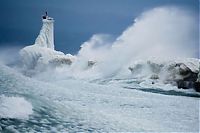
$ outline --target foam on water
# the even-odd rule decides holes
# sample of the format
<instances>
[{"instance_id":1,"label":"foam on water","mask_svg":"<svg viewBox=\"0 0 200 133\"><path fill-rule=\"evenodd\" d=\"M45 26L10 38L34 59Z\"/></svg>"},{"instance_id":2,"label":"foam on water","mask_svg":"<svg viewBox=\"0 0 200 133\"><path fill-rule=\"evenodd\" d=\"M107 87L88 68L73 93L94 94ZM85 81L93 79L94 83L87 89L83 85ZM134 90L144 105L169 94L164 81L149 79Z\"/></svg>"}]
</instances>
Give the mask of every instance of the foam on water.
<instances>
[{"instance_id":1,"label":"foam on water","mask_svg":"<svg viewBox=\"0 0 200 133\"><path fill-rule=\"evenodd\" d=\"M52 80L49 82L38 81L33 78L29 78L24 76L12 69L2 65L0 65L0 82L1 94L5 94L15 95L16 98L7 104L3 104L12 109L9 105L13 105L22 106L16 103L19 99L23 104L25 98L32 103L34 112L30 115L28 120L23 121L16 117L13 119L0 119L0 126L3 131L13 131L15 130L21 132L48 132L52 131L63 132L76 132L80 131L87 132L93 132L97 131L101 132L114 131L190 131L198 131L198 112L199 108L198 105L199 99L192 97L168 95L164 95L140 91L133 89L126 89L121 85L128 85L128 84L116 82L109 82L109 84L98 84L76 79L66 79ZM138 82L130 84L139 87L137 83Z\"/></svg>"},{"instance_id":2,"label":"foam on water","mask_svg":"<svg viewBox=\"0 0 200 133\"><path fill-rule=\"evenodd\" d=\"M3 95L1 95L0 98L0 118L11 118L24 119L28 119L29 117L33 112L33 108L31 104L22 97L7 97Z\"/></svg>"}]
</instances>

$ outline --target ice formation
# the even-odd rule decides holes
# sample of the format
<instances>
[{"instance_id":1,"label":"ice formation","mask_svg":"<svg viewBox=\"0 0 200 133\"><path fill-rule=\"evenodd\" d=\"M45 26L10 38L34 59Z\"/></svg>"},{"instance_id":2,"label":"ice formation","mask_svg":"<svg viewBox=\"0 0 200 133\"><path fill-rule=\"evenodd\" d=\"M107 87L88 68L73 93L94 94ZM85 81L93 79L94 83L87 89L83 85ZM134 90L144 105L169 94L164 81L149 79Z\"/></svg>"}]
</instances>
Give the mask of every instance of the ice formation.
<instances>
[{"instance_id":1,"label":"ice formation","mask_svg":"<svg viewBox=\"0 0 200 133\"><path fill-rule=\"evenodd\" d=\"M42 18L43 25L41 30L38 36L35 41L35 45L37 45L41 47L53 49L51 50L54 50L54 19L47 16L47 18L43 19Z\"/></svg>"},{"instance_id":2,"label":"ice formation","mask_svg":"<svg viewBox=\"0 0 200 133\"><path fill-rule=\"evenodd\" d=\"M25 70L33 70L40 71L46 69L47 69L47 67L54 65L52 66L70 65L74 59L74 58L72 55L68 54L66 55L63 53L54 49L54 25L54 19L47 16L46 17L42 19L43 25L41 30L38 36L35 41L35 44L28 46L24 48L20 51L20 54Z\"/></svg>"},{"instance_id":3,"label":"ice formation","mask_svg":"<svg viewBox=\"0 0 200 133\"><path fill-rule=\"evenodd\" d=\"M136 62L132 65L129 68L129 69L132 73L133 77L136 78L151 79L153 84L154 83L160 81L161 81L166 84L170 83L171 84L179 87L180 88L194 88L198 77L199 69L199 59L191 58L187 58L189 59L181 59L162 61L151 60L145 61Z\"/></svg>"}]
</instances>

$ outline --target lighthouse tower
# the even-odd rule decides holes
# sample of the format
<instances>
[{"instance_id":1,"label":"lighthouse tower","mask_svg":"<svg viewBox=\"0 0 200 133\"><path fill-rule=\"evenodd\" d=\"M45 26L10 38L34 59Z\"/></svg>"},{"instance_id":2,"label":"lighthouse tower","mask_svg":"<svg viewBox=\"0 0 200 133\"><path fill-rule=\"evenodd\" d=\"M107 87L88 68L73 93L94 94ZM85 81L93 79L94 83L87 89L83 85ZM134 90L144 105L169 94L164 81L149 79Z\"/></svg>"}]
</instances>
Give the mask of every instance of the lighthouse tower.
<instances>
[{"instance_id":1,"label":"lighthouse tower","mask_svg":"<svg viewBox=\"0 0 200 133\"><path fill-rule=\"evenodd\" d=\"M35 45L37 45L41 47L49 48L54 50L54 19L48 16L47 11L46 13L43 17L42 15L42 19L43 25L38 36L35 41Z\"/></svg>"},{"instance_id":2,"label":"lighthouse tower","mask_svg":"<svg viewBox=\"0 0 200 133\"><path fill-rule=\"evenodd\" d=\"M32 45L27 46L20 50L19 55L20 53L20 58L22 62L26 75L28 75L33 76L31 75L38 72L42 72L46 70L50 66L51 68L64 65L70 65L74 59L74 57L70 55L65 55L63 52L57 51L54 49L54 19L48 16L46 11L46 13L43 17L42 15L42 20L43 24L39 34L35 41L36 42Z\"/></svg>"}]
</instances>

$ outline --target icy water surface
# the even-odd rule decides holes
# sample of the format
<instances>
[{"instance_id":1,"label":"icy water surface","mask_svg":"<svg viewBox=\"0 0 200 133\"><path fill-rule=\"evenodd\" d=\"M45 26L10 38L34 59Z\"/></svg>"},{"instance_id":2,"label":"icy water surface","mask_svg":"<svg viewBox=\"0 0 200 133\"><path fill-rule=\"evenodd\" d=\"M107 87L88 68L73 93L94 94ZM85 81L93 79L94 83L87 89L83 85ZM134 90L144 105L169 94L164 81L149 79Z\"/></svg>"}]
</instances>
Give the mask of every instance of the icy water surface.
<instances>
[{"instance_id":1,"label":"icy water surface","mask_svg":"<svg viewBox=\"0 0 200 133\"><path fill-rule=\"evenodd\" d=\"M163 131L168 132L199 132L199 93L189 93L176 91L171 93L169 90L167 94L160 93L160 90L156 91L152 91L152 88L142 88L137 82L129 80L108 80L103 82L99 80L91 82L73 79L59 80L52 82L44 82L35 80L24 76L7 67L0 65L0 99L2 107L0 109L0 132L6 133L19 132L99 132L110 132L114 131L127 132L142 131L155 132L159 132ZM167 90L162 89L161 92L166 92Z\"/></svg>"}]
</instances>

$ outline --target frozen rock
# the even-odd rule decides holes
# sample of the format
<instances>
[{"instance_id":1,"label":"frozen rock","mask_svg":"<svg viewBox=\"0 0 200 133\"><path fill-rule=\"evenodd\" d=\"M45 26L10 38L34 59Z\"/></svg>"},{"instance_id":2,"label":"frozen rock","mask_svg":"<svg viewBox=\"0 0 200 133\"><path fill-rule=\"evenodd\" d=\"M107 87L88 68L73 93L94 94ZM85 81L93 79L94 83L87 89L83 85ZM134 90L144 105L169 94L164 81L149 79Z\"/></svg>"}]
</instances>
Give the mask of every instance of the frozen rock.
<instances>
[{"instance_id":1,"label":"frozen rock","mask_svg":"<svg viewBox=\"0 0 200 133\"><path fill-rule=\"evenodd\" d=\"M154 75L151 75L150 79L154 79L155 80L159 79L159 76L156 74L152 74Z\"/></svg>"},{"instance_id":2,"label":"frozen rock","mask_svg":"<svg viewBox=\"0 0 200 133\"><path fill-rule=\"evenodd\" d=\"M198 78L194 85L195 86L195 90L198 92L200 92L200 66L199 64L199 69Z\"/></svg>"},{"instance_id":3,"label":"frozen rock","mask_svg":"<svg viewBox=\"0 0 200 133\"><path fill-rule=\"evenodd\" d=\"M199 85L199 84L195 82L198 81L199 65L199 60L197 59L190 58L188 59L179 59L171 61L162 61L164 62L158 61L148 61L138 62L132 66L131 65L128 69L132 72L133 76L138 76L145 75L144 78L147 77L154 80L159 80L166 84L178 85L177 86L178 88L182 88L186 89L190 88L194 88L196 89Z\"/></svg>"},{"instance_id":4,"label":"frozen rock","mask_svg":"<svg viewBox=\"0 0 200 133\"><path fill-rule=\"evenodd\" d=\"M91 66L95 65L96 62L94 61L90 61L89 59L88 63L88 67L93 67Z\"/></svg>"}]
</instances>

